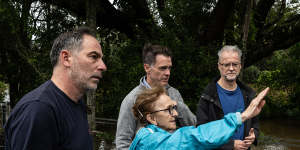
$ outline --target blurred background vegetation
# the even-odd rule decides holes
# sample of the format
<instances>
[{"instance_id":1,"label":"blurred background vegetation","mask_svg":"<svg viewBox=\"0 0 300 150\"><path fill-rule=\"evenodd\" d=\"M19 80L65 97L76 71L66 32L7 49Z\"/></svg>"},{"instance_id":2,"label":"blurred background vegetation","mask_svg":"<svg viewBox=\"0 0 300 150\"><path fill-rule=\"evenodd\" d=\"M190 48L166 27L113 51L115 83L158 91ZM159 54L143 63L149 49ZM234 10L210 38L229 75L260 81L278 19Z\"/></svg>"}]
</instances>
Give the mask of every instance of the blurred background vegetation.
<instances>
[{"instance_id":1,"label":"blurred background vegetation","mask_svg":"<svg viewBox=\"0 0 300 150\"><path fill-rule=\"evenodd\" d=\"M228 0L224 1L212 0L193 1L189 0L91 0L84 1L78 0L63 0L59 1L47 0L0 0L0 94L0 98L3 99L3 90L9 87L12 108L22 96L50 78L52 70L49 59L49 54L53 40L61 33L82 25L93 27L101 43L108 69L96 93L96 108L97 116L116 119L118 114L120 105L123 99L135 86L139 84L139 80L144 74L141 56L141 50L145 42L150 42L165 45L171 48L174 53L170 84L180 91L185 101L194 113L202 89L218 74L217 65L217 52L223 45L238 45L244 52L242 80L258 91L267 86L271 87L271 92L268 97L267 105L262 115L266 117L273 117L284 116L295 117L300 116L300 20L299 0Z\"/></svg>"}]
</instances>

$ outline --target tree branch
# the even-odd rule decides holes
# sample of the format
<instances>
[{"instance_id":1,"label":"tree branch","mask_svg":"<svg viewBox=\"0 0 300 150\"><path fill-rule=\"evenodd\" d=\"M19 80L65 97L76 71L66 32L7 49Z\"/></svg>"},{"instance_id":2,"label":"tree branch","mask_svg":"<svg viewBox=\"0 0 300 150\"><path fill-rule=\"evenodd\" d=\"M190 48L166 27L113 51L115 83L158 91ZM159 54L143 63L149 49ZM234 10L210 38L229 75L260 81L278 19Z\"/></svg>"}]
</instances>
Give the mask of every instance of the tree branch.
<instances>
[{"instance_id":1,"label":"tree branch","mask_svg":"<svg viewBox=\"0 0 300 150\"><path fill-rule=\"evenodd\" d=\"M264 26L266 27L263 28L269 28L270 26L274 26L273 25L281 20L284 14L284 11L286 7L286 0L282 0L280 10L279 9L278 14L274 20L274 21L271 22Z\"/></svg>"},{"instance_id":2,"label":"tree branch","mask_svg":"<svg viewBox=\"0 0 300 150\"><path fill-rule=\"evenodd\" d=\"M276 26L272 31L261 33L262 37L256 42L249 42L248 45L250 50L248 52L247 58L245 66L249 66L262 59L270 55L275 51L281 49L286 49L300 41L300 14L297 15L292 17L280 25Z\"/></svg>"},{"instance_id":3,"label":"tree branch","mask_svg":"<svg viewBox=\"0 0 300 150\"><path fill-rule=\"evenodd\" d=\"M158 8L159 13L162 19L164 24L166 25L168 29L171 29L175 27L176 25L174 21L169 15L166 11L165 8L165 0L156 0Z\"/></svg>"},{"instance_id":4,"label":"tree branch","mask_svg":"<svg viewBox=\"0 0 300 150\"><path fill-rule=\"evenodd\" d=\"M103 26L109 29L116 29L124 33L130 37L130 36L134 36L134 32L132 28L132 20L128 18L128 16L115 8L114 7L108 0L101 0L97 1L97 23L96 21L97 26ZM40 0L43 2L53 5L57 6L64 9L68 10L74 15L80 18L83 18L83 20L86 20L86 7L82 7L85 6L85 2L80 0L71 0L73 1L67 0L54 1L52 0Z\"/></svg>"},{"instance_id":5,"label":"tree branch","mask_svg":"<svg viewBox=\"0 0 300 150\"><path fill-rule=\"evenodd\" d=\"M255 26L259 29L262 29L263 28L267 17L275 1L276 0L259 0L259 1L255 10L254 17L254 22Z\"/></svg>"},{"instance_id":6,"label":"tree branch","mask_svg":"<svg viewBox=\"0 0 300 150\"><path fill-rule=\"evenodd\" d=\"M139 27L141 28L146 36L151 39L156 38L157 33L159 33L158 29L157 31L157 26L154 21L149 9L148 4L146 0L137 0L139 1L134 0L130 0L129 3L133 8L135 11L135 15L133 16L135 21L138 26Z\"/></svg>"},{"instance_id":7,"label":"tree branch","mask_svg":"<svg viewBox=\"0 0 300 150\"><path fill-rule=\"evenodd\" d=\"M206 30L201 32L199 36L200 43L205 45L206 44L212 41L221 41L223 40L225 24L229 17L234 11L235 2L234 0L230 0L222 1L224 0L219 0L214 10L213 11L213 15L209 18L211 18Z\"/></svg>"}]
</instances>

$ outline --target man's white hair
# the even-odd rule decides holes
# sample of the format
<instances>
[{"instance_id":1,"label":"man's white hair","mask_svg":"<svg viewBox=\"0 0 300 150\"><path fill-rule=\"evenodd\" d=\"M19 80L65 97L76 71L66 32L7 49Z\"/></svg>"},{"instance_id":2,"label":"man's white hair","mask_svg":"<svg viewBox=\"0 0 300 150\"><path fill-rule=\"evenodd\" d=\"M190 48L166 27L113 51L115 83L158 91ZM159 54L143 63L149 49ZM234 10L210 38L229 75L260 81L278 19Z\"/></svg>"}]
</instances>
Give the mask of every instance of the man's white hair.
<instances>
[{"instance_id":1,"label":"man's white hair","mask_svg":"<svg viewBox=\"0 0 300 150\"><path fill-rule=\"evenodd\" d=\"M238 53L238 56L241 61L242 53L242 51L237 47L239 46L233 45L225 45L225 46L221 48L218 52L219 62L220 60L221 54L226 51L226 52L230 51Z\"/></svg>"}]
</instances>

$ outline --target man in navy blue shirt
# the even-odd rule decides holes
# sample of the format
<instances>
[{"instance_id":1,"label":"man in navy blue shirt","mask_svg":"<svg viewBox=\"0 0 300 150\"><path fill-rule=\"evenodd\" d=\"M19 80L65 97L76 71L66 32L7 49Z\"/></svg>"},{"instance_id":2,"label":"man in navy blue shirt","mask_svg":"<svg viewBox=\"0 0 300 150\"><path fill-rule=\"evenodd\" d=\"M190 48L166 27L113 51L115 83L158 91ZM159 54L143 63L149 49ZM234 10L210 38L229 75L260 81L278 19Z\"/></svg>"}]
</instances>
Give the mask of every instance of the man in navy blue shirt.
<instances>
[{"instance_id":1,"label":"man in navy blue shirt","mask_svg":"<svg viewBox=\"0 0 300 150\"><path fill-rule=\"evenodd\" d=\"M98 82L102 76L102 72L107 69L102 59L103 56L101 47L99 43L88 28L80 28L73 31L64 33L57 37L53 45L50 53L50 57L53 68L53 73L51 79L45 82L39 87L25 95L17 104L14 108L5 126L5 135L6 149L11 150L93 150L93 142L88 130L89 131L86 113L86 107L82 100L83 95L88 91L92 90L96 90Z\"/></svg>"},{"instance_id":2,"label":"man in navy blue shirt","mask_svg":"<svg viewBox=\"0 0 300 150\"><path fill-rule=\"evenodd\" d=\"M242 68L241 63L242 51L236 46L232 46L224 46L218 53L219 58L218 63L218 68L220 73L220 77L215 78L205 89L202 94L198 104L197 115L197 123L198 125L206 123L212 121L222 119L226 114L234 112L243 112L246 107L248 107L251 101L255 96L255 92L249 87L245 85L237 79L241 69ZM259 132L258 123L258 119L259 118L255 117L242 124L242 125L235 133L230 141L226 144L219 148L223 150L246 150L250 148L251 144L257 144L257 140Z\"/></svg>"}]
</instances>

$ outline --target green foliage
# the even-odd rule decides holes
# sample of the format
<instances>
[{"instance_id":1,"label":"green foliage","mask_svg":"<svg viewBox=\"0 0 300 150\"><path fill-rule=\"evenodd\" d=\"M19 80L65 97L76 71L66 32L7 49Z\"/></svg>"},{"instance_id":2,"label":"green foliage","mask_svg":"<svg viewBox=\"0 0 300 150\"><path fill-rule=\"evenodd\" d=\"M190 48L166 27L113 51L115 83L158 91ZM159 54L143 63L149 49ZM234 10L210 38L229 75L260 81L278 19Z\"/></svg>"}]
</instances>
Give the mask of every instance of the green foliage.
<instances>
[{"instance_id":1,"label":"green foliage","mask_svg":"<svg viewBox=\"0 0 300 150\"><path fill-rule=\"evenodd\" d=\"M216 1L214 0L191 1L189 0L170 0L165 2L169 3L168 4L166 10L167 11L169 15L174 17L174 21L176 25L182 25L181 27L177 27L176 30L180 29L182 30L178 32L181 32L185 34L189 34L191 36L195 36L196 31L195 33L194 31L199 30L199 25L200 21L204 25L203 20L207 20L211 12L213 7L216 5Z\"/></svg>"},{"instance_id":2,"label":"green foliage","mask_svg":"<svg viewBox=\"0 0 300 150\"><path fill-rule=\"evenodd\" d=\"M4 82L0 81L0 101L1 103L4 99L5 95L5 91L8 87L7 86Z\"/></svg>"},{"instance_id":3,"label":"green foliage","mask_svg":"<svg viewBox=\"0 0 300 150\"><path fill-rule=\"evenodd\" d=\"M243 70L243 81L249 83L255 83L258 78L259 78L260 72L261 72L257 66L252 65L252 66L249 67Z\"/></svg>"},{"instance_id":4,"label":"green foliage","mask_svg":"<svg viewBox=\"0 0 300 150\"><path fill-rule=\"evenodd\" d=\"M0 56L2 61L0 61L1 67L0 72L3 76L3 80L10 85L11 91L10 90L11 104L13 107L19 99L25 94L33 89L46 80L50 78L52 71L52 67L50 64L49 54L54 38L60 33L75 27L75 25L81 20L73 18L68 11L39 1L15 1L11 0L5 1L0 0L0 19L1 35L6 35L0 37L3 42L0 46L1 52Z\"/></svg>"},{"instance_id":5,"label":"green foliage","mask_svg":"<svg viewBox=\"0 0 300 150\"><path fill-rule=\"evenodd\" d=\"M142 40L133 41L128 39L127 37L120 33L115 31L100 30L100 35L99 36L105 57L104 60L108 69L104 74L104 78L101 82L97 91L97 112L98 116L110 116L114 118L117 118L121 102L130 91L139 84L140 78L145 75L142 62L142 48L145 42ZM185 101L194 113L196 110L196 104L200 98L201 92L206 85L214 76L218 74L217 67L217 58L215 53L210 55L210 49L218 50L215 46L207 47L197 47L197 41L190 37L186 36L184 41L174 38L171 32L165 31L164 35L157 40L151 41L154 44L166 45L173 51L173 60L172 58L173 65L171 73L171 77L169 83L180 91Z\"/></svg>"},{"instance_id":6,"label":"green foliage","mask_svg":"<svg viewBox=\"0 0 300 150\"><path fill-rule=\"evenodd\" d=\"M300 99L299 101L300 91L299 89L300 85L300 55L299 51L300 47L300 43L299 43L286 50L281 50L274 52L271 57L257 64L257 67L250 67L245 70L244 77L248 83L252 83L254 87L258 89L261 89L267 86L271 88L271 92L268 95L267 105L263 111L264 116L280 116L284 115L292 117L296 117L299 113L299 109ZM255 81L256 82L252 82L248 79L255 79L254 77L257 77Z\"/></svg>"},{"instance_id":7,"label":"green foliage","mask_svg":"<svg viewBox=\"0 0 300 150\"><path fill-rule=\"evenodd\" d=\"M222 45L229 44L241 45L242 31L246 1L235 1L233 14L229 14L228 18L220 14L214 15L226 7L221 6L215 11L217 3L222 1L210 0L195 1L185 0L164 0L164 8L158 9L154 1L146 1L151 4L150 17L143 17L138 13L147 14L148 10L139 10L140 6L144 6L143 0L138 3L131 1L114 0L114 2L120 9L101 8L102 12L97 11L97 35L100 40L105 56L104 60L108 69L100 83L96 94L97 100L97 116L117 118L120 105L123 99L133 88L139 84L139 79L145 74L141 58L143 45L147 41L168 46L173 52L173 66L170 80L170 84L179 90L185 101L195 113L196 105L203 89L212 78L219 74L217 67L217 51ZM52 70L49 59L49 54L53 41L57 35L85 23L85 7L74 9L71 5L80 3L76 1L62 3L54 1L20 1L10 0L6 1L0 0L0 13L1 41L5 41L0 46L1 67L0 72L5 82L10 83L15 101L44 81L50 78ZM299 43L289 49L274 53L273 57L267 58L263 62L244 70L243 79L258 89L269 86L275 91L270 97L273 103L268 106L270 113L275 108L288 108L292 113L298 111L300 92L300 78ZM268 38L272 39L273 31L277 31L277 26L290 27L289 23L283 22L295 14L295 8L288 7L277 22L281 4L277 1L270 11L263 28L258 28L251 19L247 44L247 55L254 51L259 54L267 48L260 44L261 41L267 43ZM111 20L116 16L129 22L127 28L122 28L125 24L115 25ZM225 28L222 24L215 24L215 20L222 20L226 21ZM266 49L267 54L275 48ZM213 39L204 43L207 37ZM224 32L220 37L214 35ZM299 3L294 7L299 8ZM290 31L290 28L282 28ZM152 23L153 17L156 22ZM275 20L276 26L272 25ZM124 30L129 32L125 35ZM157 35L151 37L147 35Z\"/></svg>"},{"instance_id":8,"label":"green foliage","mask_svg":"<svg viewBox=\"0 0 300 150\"><path fill-rule=\"evenodd\" d=\"M280 86L279 82L277 82L279 78L278 78L280 74L280 70L269 71L265 70L267 71L262 71L259 76L257 80L257 83L263 86L267 86L273 89L280 88Z\"/></svg>"},{"instance_id":9,"label":"green foliage","mask_svg":"<svg viewBox=\"0 0 300 150\"><path fill-rule=\"evenodd\" d=\"M132 89L139 84L139 80L144 74L142 63L141 54L142 56L141 49L144 43L140 42L131 41L124 35L116 31L101 30L99 37L101 42L102 48L104 55L104 61L107 66L107 70L104 74L104 78L101 82L97 91L97 111L99 116L112 116L116 118L118 114L120 105L123 99L128 93Z\"/></svg>"},{"instance_id":10,"label":"green foliage","mask_svg":"<svg viewBox=\"0 0 300 150\"><path fill-rule=\"evenodd\" d=\"M65 32L75 27L80 24L81 20L71 15L69 11L58 7L54 7L46 3L41 2L37 1L31 4L32 8L30 12L30 18L28 18L29 29L27 34L32 38L32 44L31 55L28 56L28 60L30 61L32 65L38 68L42 78L40 83L50 78L52 71L52 67L50 63L50 58L49 54L54 40L60 33Z\"/></svg>"},{"instance_id":11,"label":"green foliage","mask_svg":"<svg viewBox=\"0 0 300 150\"><path fill-rule=\"evenodd\" d=\"M172 43L168 43L174 52L173 63L174 68L171 75L170 84L179 90L183 97L185 102L190 108L194 112L196 112L196 105L201 95L201 92L207 84L214 76L218 74L217 65L216 53L214 54L210 54L210 48L217 50L217 47L196 47L196 40L188 37L183 41L179 41Z\"/></svg>"},{"instance_id":12,"label":"green foliage","mask_svg":"<svg viewBox=\"0 0 300 150\"><path fill-rule=\"evenodd\" d=\"M100 132L96 134L97 139L100 140L104 140L108 142L108 143L112 143L112 142L114 139L115 135L110 134L106 132Z\"/></svg>"},{"instance_id":13,"label":"green foliage","mask_svg":"<svg viewBox=\"0 0 300 150\"><path fill-rule=\"evenodd\" d=\"M94 144L95 149L112 149L115 145L114 146L113 141L115 138L115 133L110 133L106 131L98 131L100 132L96 132L93 136Z\"/></svg>"}]
</instances>

